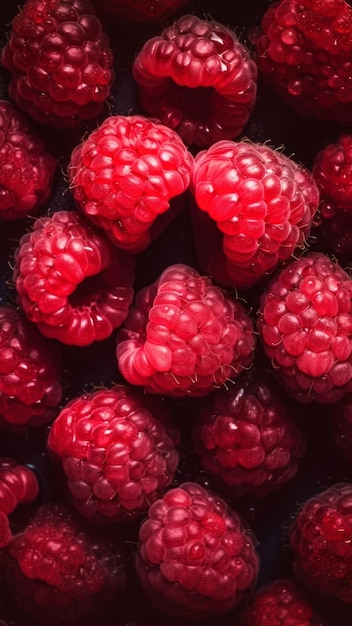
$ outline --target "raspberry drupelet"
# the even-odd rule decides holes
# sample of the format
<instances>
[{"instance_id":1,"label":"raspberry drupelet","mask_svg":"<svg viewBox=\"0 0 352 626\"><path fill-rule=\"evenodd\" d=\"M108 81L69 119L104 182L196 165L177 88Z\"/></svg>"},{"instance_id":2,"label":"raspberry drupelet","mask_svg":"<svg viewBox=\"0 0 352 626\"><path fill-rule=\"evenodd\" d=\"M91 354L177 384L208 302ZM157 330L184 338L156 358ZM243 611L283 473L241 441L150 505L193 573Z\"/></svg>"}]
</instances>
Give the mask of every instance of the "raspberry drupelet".
<instances>
[{"instance_id":1,"label":"raspberry drupelet","mask_svg":"<svg viewBox=\"0 0 352 626\"><path fill-rule=\"evenodd\" d=\"M157 218L169 210L171 199L184 193L189 185L194 159L176 132L155 120L136 115L134 116L110 116L79 145L73 150L69 167L69 174L74 197L78 206L94 224L105 231L112 243L119 247L134 253L141 252L151 242L153 226Z\"/></svg>"},{"instance_id":2,"label":"raspberry drupelet","mask_svg":"<svg viewBox=\"0 0 352 626\"><path fill-rule=\"evenodd\" d=\"M100 232L96 232L83 216L75 211L59 211L50 217L41 217L35 221L31 232L24 234L15 253L14 279L19 301L29 319L37 324L39 329L45 336L57 339L65 344L85 346L95 341L106 339L124 320L133 298L133 286L135 261L133 256L114 247Z\"/></svg>"},{"instance_id":3,"label":"raspberry drupelet","mask_svg":"<svg viewBox=\"0 0 352 626\"><path fill-rule=\"evenodd\" d=\"M215 21L203 20L194 15L184 15L167 28L159 35L147 41L138 54L133 65L133 76L137 84L141 106L146 113L157 117L165 124L176 130L187 145L208 146L221 139L232 139L241 133L253 110L256 98L257 69L248 52L230 29Z\"/></svg>"},{"instance_id":4,"label":"raspberry drupelet","mask_svg":"<svg viewBox=\"0 0 352 626\"><path fill-rule=\"evenodd\" d=\"M206 277L199 275L195 269L183 264L176 264L165 269L155 283L137 292L134 305L130 309L125 323L118 333L116 354L120 372L129 383L144 387L146 391L174 396L199 396L206 395L237 375L252 363L255 340L253 324L239 300L229 297Z\"/></svg>"},{"instance_id":5,"label":"raspberry drupelet","mask_svg":"<svg viewBox=\"0 0 352 626\"><path fill-rule=\"evenodd\" d=\"M255 537L242 521L236 512L227 506L226 502L195 483L187 482L169 491L149 508L147 520L142 523L139 533L139 545L136 560L136 569L146 596L155 606L173 617L199 620L218 616L227 612L240 603L255 584L259 567L259 559L255 549Z\"/></svg>"},{"instance_id":6,"label":"raspberry drupelet","mask_svg":"<svg viewBox=\"0 0 352 626\"><path fill-rule=\"evenodd\" d=\"M12 534L8 517L18 506L28 504L35 501L39 492L39 487L37 479L34 473L30 468L21 465L14 460L9 458L0 458L0 549L6 546L12 541Z\"/></svg>"}]
</instances>

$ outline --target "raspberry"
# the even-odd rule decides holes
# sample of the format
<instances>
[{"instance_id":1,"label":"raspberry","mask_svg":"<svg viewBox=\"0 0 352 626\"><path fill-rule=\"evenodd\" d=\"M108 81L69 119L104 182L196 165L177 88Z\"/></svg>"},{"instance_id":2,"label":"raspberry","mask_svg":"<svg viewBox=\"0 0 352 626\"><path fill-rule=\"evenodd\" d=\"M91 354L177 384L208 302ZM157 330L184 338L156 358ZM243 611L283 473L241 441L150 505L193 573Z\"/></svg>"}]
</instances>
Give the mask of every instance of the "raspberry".
<instances>
[{"instance_id":1,"label":"raspberry","mask_svg":"<svg viewBox=\"0 0 352 626\"><path fill-rule=\"evenodd\" d=\"M270 5L263 18L260 31L256 36L256 60L260 74L277 90L282 97L301 114L342 123L352 121L351 53L352 39L352 8L349 2L342 0L281 0Z\"/></svg>"},{"instance_id":2,"label":"raspberry","mask_svg":"<svg viewBox=\"0 0 352 626\"><path fill-rule=\"evenodd\" d=\"M185 4L189 0L101 0L95 0L95 4L102 9L104 9L108 14L117 18L119 22L142 22L159 20L163 20Z\"/></svg>"},{"instance_id":3,"label":"raspberry","mask_svg":"<svg viewBox=\"0 0 352 626\"><path fill-rule=\"evenodd\" d=\"M15 254L14 278L20 303L29 319L37 324L41 332L66 344L85 346L97 340L102 340L110 336L114 329L121 325L127 314L128 308L133 298L134 258L126 253L115 248L100 234L94 231L81 215L74 211L59 211L51 217L43 217L36 220L32 231L23 235Z\"/></svg>"},{"instance_id":4,"label":"raspberry","mask_svg":"<svg viewBox=\"0 0 352 626\"><path fill-rule=\"evenodd\" d=\"M11 103L0 99L0 220L11 220L25 218L27 214L32 213L48 199L51 190L53 175L56 168L56 162L53 156L46 151L42 140L36 133L32 131L30 122L26 115L18 111Z\"/></svg>"},{"instance_id":5,"label":"raspberry","mask_svg":"<svg viewBox=\"0 0 352 626\"><path fill-rule=\"evenodd\" d=\"M306 501L291 527L289 535L291 547L294 554L294 570L297 577L316 593L329 594L346 603L352 603L352 586L351 582L352 558L352 485L346 482L335 483L329 488Z\"/></svg>"},{"instance_id":6,"label":"raspberry","mask_svg":"<svg viewBox=\"0 0 352 626\"><path fill-rule=\"evenodd\" d=\"M215 281L228 286L246 289L274 270L279 262L289 259L296 247L304 244L309 235L314 215L318 207L319 197L317 186L310 173L283 154L265 145L243 142L221 141L196 155L192 184L195 200L198 207L210 217L214 230L221 230L221 240L208 231L214 243L210 256L208 243L206 257L208 262L205 271L211 271ZM204 236L202 221L198 232L199 221L195 214L195 238Z\"/></svg>"},{"instance_id":7,"label":"raspberry","mask_svg":"<svg viewBox=\"0 0 352 626\"><path fill-rule=\"evenodd\" d=\"M271 582L260 588L252 601L244 611L240 622L242 626L324 626L322 620L316 613L308 598L292 580L279 579Z\"/></svg>"},{"instance_id":8,"label":"raspberry","mask_svg":"<svg viewBox=\"0 0 352 626\"><path fill-rule=\"evenodd\" d=\"M137 573L148 599L161 610L176 617L198 619L214 617L229 611L243 599L248 591L255 583L260 561L255 551L254 538L235 511L231 510L225 502L195 483L188 482L172 489L150 507L147 520L142 524L139 533L139 544L136 562Z\"/></svg>"},{"instance_id":9,"label":"raspberry","mask_svg":"<svg viewBox=\"0 0 352 626\"><path fill-rule=\"evenodd\" d=\"M6 458L0 458L0 548L3 548L10 543L12 536L11 530L9 524L8 516L21 504L27 504L33 502L37 497L39 490L38 483L34 473L28 467L20 465L12 459Z\"/></svg>"},{"instance_id":10,"label":"raspberry","mask_svg":"<svg viewBox=\"0 0 352 626\"><path fill-rule=\"evenodd\" d=\"M92 132L85 142L75 148L72 154L69 170L74 197L78 205L92 222L105 231L114 244L131 252L140 252L150 243L151 235L150 230L157 217L165 213L169 208L171 198L180 195L188 188L193 164L193 159L176 132L154 120L150 120L141 116L111 116L104 121L99 128Z\"/></svg>"},{"instance_id":11,"label":"raspberry","mask_svg":"<svg viewBox=\"0 0 352 626\"><path fill-rule=\"evenodd\" d=\"M138 54L133 65L133 76L137 84L141 106L148 114L155 115L165 124L176 130L187 145L194 144L201 146L208 146L221 139L232 139L241 133L253 110L256 98L257 68L246 49L237 39L233 32L218 22L202 20L194 15L185 15L164 30L161 34L147 41Z\"/></svg>"},{"instance_id":12,"label":"raspberry","mask_svg":"<svg viewBox=\"0 0 352 626\"><path fill-rule=\"evenodd\" d=\"M51 422L55 416L62 396L62 388L60 380L62 365L62 356L58 346L43 337L34 324L30 323L20 311L10 307L0 307L0 423L9 429L18 431L24 430L29 426L39 426Z\"/></svg>"},{"instance_id":13,"label":"raspberry","mask_svg":"<svg viewBox=\"0 0 352 626\"><path fill-rule=\"evenodd\" d=\"M9 547L11 555L7 574L10 587L19 605L23 610L42 622L66 625L87 613L94 615L99 613L106 602L122 591L126 584L125 558L117 541L112 541L106 536L97 537L93 530L87 528L78 520L64 504L49 503L38 508L36 512L24 530L16 535Z\"/></svg>"},{"instance_id":14,"label":"raspberry","mask_svg":"<svg viewBox=\"0 0 352 626\"><path fill-rule=\"evenodd\" d=\"M165 424L151 413L138 397L136 392L123 386L117 386L112 389L99 391L76 398L65 407L54 421L48 437L48 452L63 469L75 507L92 521L124 521L129 520L146 511L152 502L156 500L173 480L179 458L175 445L176 435L169 432Z\"/></svg>"},{"instance_id":15,"label":"raspberry","mask_svg":"<svg viewBox=\"0 0 352 626\"><path fill-rule=\"evenodd\" d=\"M245 313L240 301L228 297L206 277L202 277L192 268L182 264L167 267L155 283L140 290L135 299L135 304L130 310L124 327L119 331L116 351L119 370L129 383L146 387L147 391L175 396L199 396L208 394L227 380L235 377L252 362L255 343L252 321Z\"/></svg>"},{"instance_id":16,"label":"raspberry","mask_svg":"<svg viewBox=\"0 0 352 626\"><path fill-rule=\"evenodd\" d=\"M27 112L37 121L56 128L74 127L94 118L102 111L104 104L110 93L110 87L113 79L112 56L107 35L103 34L100 22L94 14L94 9L89 0L26 0L13 21L8 41L3 49L2 56L2 65L11 72L9 91L11 97L19 108Z\"/></svg>"},{"instance_id":17,"label":"raspberry","mask_svg":"<svg viewBox=\"0 0 352 626\"><path fill-rule=\"evenodd\" d=\"M281 396L279 391L270 379L250 371L236 379L230 389L214 392L208 400L202 402L193 430L193 444L203 466L215 479L220 489L231 497L248 493L257 496L265 496L296 476L299 462L305 450L305 443L286 404Z\"/></svg>"},{"instance_id":18,"label":"raspberry","mask_svg":"<svg viewBox=\"0 0 352 626\"><path fill-rule=\"evenodd\" d=\"M258 319L258 326L265 352L271 359L273 367L279 379L285 386L287 392L301 402L309 402L313 400L323 403L332 403L341 399L346 392L352 389L352 280L340 266L321 253L312 253L292 262L274 278L261 299L261 310Z\"/></svg>"}]
</instances>

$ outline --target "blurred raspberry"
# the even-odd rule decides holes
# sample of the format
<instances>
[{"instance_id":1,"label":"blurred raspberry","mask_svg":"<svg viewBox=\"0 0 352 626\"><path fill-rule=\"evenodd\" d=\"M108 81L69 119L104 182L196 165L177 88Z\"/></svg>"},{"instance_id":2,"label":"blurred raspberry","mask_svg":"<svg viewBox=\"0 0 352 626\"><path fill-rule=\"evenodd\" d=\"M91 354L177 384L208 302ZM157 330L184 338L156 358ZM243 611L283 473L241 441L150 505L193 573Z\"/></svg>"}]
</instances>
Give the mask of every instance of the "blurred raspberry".
<instances>
[{"instance_id":1,"label":"blurred raspberry","mask_svg":"<svg viewBox=\"0 0 352 626\"><path fill-rule=\"evenodd\" d=\"M174 617L189 619L207 619L218 616L229 611L242 600L255 583L259 566L259 560L254 547L255 538L236 513L222 500L195 483L188 482L172 489L150 507L147 520L141 525L139 536L139 546L136 561L137 573L148 599L158 608Z\"/></svg>"},{"instance_id":2,"label":"blurred raspberry","mask_svg":"<svg viewBox=\"0 0 352 626\"><path fill-rule=\"evenodd\" d=\"M117 18L119 22L125 23L155 21L163 20L185 4L189 0L94 0L95 5L106 12L109 16Z\"/></svg>"},{"instance_id":3,"label":"blurred raspberry","mask_svg":"<svg viewBox=\"0 0 352 626\"><path fill-rule=\"evenodd\" d=\"M116 351L119 370L129 383L145 387L146 391L174 396L202 396L221 386L228 379L233 379L252 362L255 339L252 321L246 314L239 300L231 299L221 290L212 284L209 278L201 276L192 268L182 264L167 267L155 283L140 290L135 299L135 305L130 308L124 327L119 330Z\"/></svg>"},{"instance_id":4,"label":"blurred raspberry","mask_svg":"<svg viewBox=\"0 0 352 626\"><path fill-rule=\"evenodd\" d=\"M94 118L100 113L109 94L113 76L112 57L108 37L104 34L99 20L94 14L94 8L89 0L26 0L13 20L8 41L2 51L2 65L11 72L9 94L19 108L30 114L36 121L55 127L74 127Z\"/></svg>"},{"instance_id":5,"label":"blurred raspberry","mask_svg":"<svg viewBox=\"0 0 352 626\"><path fill-rule=\"evenodd\" d=\"M138 54L133 65L133 76L138 86L140 102L143 109L150 115L157 117L165 124L176 130L187 145L208 146L221 139L232 139L241 133L249 118L255 105L257 72L256 66L248 52L235 36L234 32L218 22L203 20L194 15L184 15L164 30L161 34L147 41Z\"/></svg>"},{"instance_id":6,"label":"blurred raspberry","mask_svg":"<svg viewBox=\"0 0 352 626\"><path fill-rule=\"evenodd\" d=\"M193 164L193 158L176 132L156 121L139 116L111 116L104 121L99 128L92 132L85 141L74 149L69 167L69 173L76 203L93 223L104 230L115 245L131 252L141 252L151 241L151 229L156 219L169 209L171 199L184 193L189 185Z\"/></svg>"},{"instance_id":7,"label":"blurred raspberry","mask_svg":"<svg viewBox=\"0 0 352 626\"><path fill-rule=\"evenodd\" d=\"M25 466L21 465L12 459L1 457L0 460L0 548L3 548L10 543L12 536L8 517L18 506L33 502L37 497L39 490L38 482L35 475L32 470Z\"/></svg>"}]
</instances>

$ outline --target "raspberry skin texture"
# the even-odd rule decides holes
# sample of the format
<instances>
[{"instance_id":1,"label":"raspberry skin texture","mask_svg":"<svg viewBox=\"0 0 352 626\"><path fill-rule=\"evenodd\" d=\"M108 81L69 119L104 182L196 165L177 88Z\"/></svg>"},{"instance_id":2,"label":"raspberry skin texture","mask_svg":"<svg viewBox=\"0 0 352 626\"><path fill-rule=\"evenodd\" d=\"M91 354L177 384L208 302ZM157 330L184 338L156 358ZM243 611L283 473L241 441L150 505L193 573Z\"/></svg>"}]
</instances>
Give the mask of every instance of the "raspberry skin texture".
<instances>
[{"instance_id":1,"label":"raspberry skin texture","mask_svg":"<svg viewBox=\"0 0 352 626\"><path fill-rule=\"evenodd\" d=\"M5 100L0 100L0 220L5 221L21 219L34 212L49 199L52 186L53 176L56 169L56 162L53 156L45 149L44 142L40 136L31 129L31 121L25 114L19 111L9 102Z\"/></svg>"},{"instance_id":2,"label":"raspberry skin texture","mask_svg":"<svg viewBox=\"0 0 352 626\"><path fill-rule=\"evenodd\" d=\"M199 275L195 269L183 264L175 264L165 269L155 283L142 289L137 293L134 306L130 308L125 324L118 332L116 354L120 372L129 383L143 387L149 392L177 397L206 395L223 384L228 379L232 379L252 363L255 340L253 324L239 300L231 299L220 289L212 284L210 278Z\"/></svg>"},{"instance_id":3,"label":"raspberry skin texture","mask_svg":"<svg viewBox=\"0 0 352 626\"><path fill-rule=\"evenodd\" d=\"M176 132L155 120L136 115L134 116L111 116L104 121L99 128L92 132L87 139L73 150L69 167L69 174L76 204L95 225L104 230L114 245L133 253L140 252L148 246L151 240L151 229L157 217L168 211L171 199L184 193L189 186L193 165L193 158Z\"/></svg>"},{"instance_id":4,"label":"raspberry skin texture","mask_svg":"<svg viewBox=\"0 0 352 626\"><path fill-rule=\"evenodd\" d=\"M62 386L61 382L62 368L62 356L60 346L42 336L35 325L28 321L23 312L11 307L0 307L0 425L10 430L19 432L25 430L29 427L39 427L52 421L56 415L62 396Z\"/></svg>"},{"instance_id":5,"label":"raspberry skin texture","mask_svg":"<svg viewBox=\"0 0 352 626\"><path fill-rule=\"evenodd\" d=\"M93 5L87 0L27 0L12 22L9 38L2 52L2 64L11 74L9 93L11 98L19 108L25 111L36 121L55 128L72 128L80 126L96 117L101 112L108 97L113 79L113 59L107 35L103 33L101 23L95 15Z\"/></svg>"},{"instance_id":6,"label":"raspberry skin texture","mask_svg":"<svg viewBox=\"0 0 352 626\"><path fill-rule=\"evenodd\" d=\"M12 534L8 517L18 506L28 504L36 500L39 492L39 486L35 475L32 470L25 466L20 465L13 459L2 457L0 460L0 549L6 546L12 541Z\"/></svg>"},{"instance_id":7,"label":"raspberry skin texture","mask_svg":"<svg viewBox=\"0 0 352 626\"><path fill-rule=\"evenodd\" d=\"M95 5L106 12L110 16L118 20L119 23L148 22L162 21L183 6L189 0L100 0L95 0Z\"/></svg>"},{"instance_id":8,"label":"raspberry skin texture","mask_svg":"<svg viewBox=\"0 0 352 626\"><path fill-rule=\"evenodd\" d=\"M255 57L260 76L269 82L284 99L290 105L301 115L344 123L350 123L352 119L351 103L352 99L351 77L352 9L349 2L342 0L281 0L270 5L263 17L261 27L255 37L256 52Z\"/></svg>"},{"instance_id":9,"label":"raspberry skin texture","mask_svg":"<svg viewBox=\"0 0 352 626\"><path fill-rule=\"evenodd\" d=\"M146 113L157 117L165 124L176 130L186 144L206 147L219 140L234 138L241 133L255 106L257 86L257 67L248 52L238 40L232 31L218 22L203 20L194 15L184 15L167 28L159 35L147 41L138 54L133 64L132 70L138 89L140 103Z\"/></svg>"},{"instance_id":10,"label":"raspberry skin texture","mask_svg":"<svg viewBox=\"0 0 352 626\"><path fill-rule=\"evenodd\" d=\"M158 608L174 617L196 620L218 616L229 611L243 600L255 584L259 566L259 558L255 549L255 536L244 524L236 512L228 507L225 501L195 483L187 482L169 491L149 508L147 520L141 525L139 533L139 543L136 561L136 571L148 600Z\"/></svg>"},{"instance_id":11,"label":"raspberry skin texture","mask_svg":"<svg viewBox=\"0 0 352 626\"><path fill-rule=\"evenodd\" d=\"M292 159L264 144L255 144L248 142L221 141L196 155L191 186L197 207L206 213L222 235L221 249L217 241L212 255L207 255L214 280L225 286L247 289L273 271L279 263L289 259L297 247L302 247L309 236L314 216L318 208L319 194L317 186L310 172L296 164ZM225 268L215 259L221 252L225 262ZM195 236L197 240L197 221L195 221Z\"/></svg>"},{"instance_id":12,"label":"raspberry skin texture","mask_svg":"<svg viewBox=\"0 0 352 626\"><path fill-rule=\"evenodd\" d=\"M233 382L230 388L215 392L201 404L193 429L193 444L203 467L214 479L219 491L230 497L246 494L262 497L284 485L296 475L300 461L305 451L305 439L300 432L290 411L280 392L272 380L251 371L244 373Z\"/></svg>"},{"instance_id":13,"label":"raspberry skin texture","mask_svg":"<svg viewBox=\"0 0 352 626\"><path fill-rule=\"evenodd\" d=\"M348 274L336 263L323 253L313 252L292 262L274 278L268 288L262 295L257 324L265 352L272 362L273 370L284 385L287 393L301 402L335 403L343 397L346 392L352 390L352 281Z\"/></svg>"},{"instance_id":14,"label":"raspberry skin texture","mask_svg":"<svg viewBox=\"0 0 352 626\"><path fill-rule=\"evenodd\" d=\"M129 521L147 511L150 505L163 493L173 480L179 459L179 455L175 445L178 440L175 433L169 433L166 425L151 413L138 397L135 391L123 386L116 387L87 394L73 400L63 409L55 420L50 430L47 445L49 456L63 469L73 503L80 513L86 516L92 522L102 522Z\"/></svg>"},{"instance_id":15,"label":"raspberry skin texture","mask_svg":"<svg viewBox=\"0 0 352 626\"><path fill-rule=\"evenodd\" d=\"M58 211L51 216L41 217L34 222L32 231L23 235L15 252L14 280L19 301L30 321L36 323L43 335L56 339L65 344L83 346L105 339L123 322L133 298L133 287L135 260L133 256L112 246L104 236L94 230L77 211Z\"/></svg>"}]
</instances>

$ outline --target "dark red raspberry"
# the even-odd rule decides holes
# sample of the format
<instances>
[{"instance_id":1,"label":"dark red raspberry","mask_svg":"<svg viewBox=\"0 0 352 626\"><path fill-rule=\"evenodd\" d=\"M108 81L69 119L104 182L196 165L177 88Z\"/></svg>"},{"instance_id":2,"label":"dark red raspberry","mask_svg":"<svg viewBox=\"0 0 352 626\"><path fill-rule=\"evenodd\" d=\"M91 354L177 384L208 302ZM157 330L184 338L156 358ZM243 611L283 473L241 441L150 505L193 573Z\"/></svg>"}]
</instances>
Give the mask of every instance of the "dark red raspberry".
<instances>
[{"instance_id":1,"label":"dark red raspberry","mask_svg":"<svg viewBox=\"0 0 352 626\"><path fill-rule=\"evenodd\" d=\"M324 626L322 619L318 616L309 599L292 580L279 579L271 582L260 588L252 601L244 611L240 621L241 626Z\"/></svg>"},{"instance_id":2,"label":"dark red raspberry","mask_svg":"<svg viewBox=\"0 0 352 626\"><path fill-rule=\"evenodd\" d=\"M225 502L195 483L184 483L168 492L150 507L147 520L142 524L139 534L139 546L136 561L137 573L148 599L159 608L173 617L197 619L211 618L227 612L239 603L255 583L259 566L259 560L255 550L254 538L235 511L231 510Z\"/></svg>"},{"instance_id":3,"label":"dark red raspberry","mask_svg":"<svg viewBox=\"0 0 352 626\"><path fill-rule=\"evenodd\" d=\"M189 0L94 0L94 4L108 14L117 18L119 22L125 23L153 21L158 20L163 20L185 4Z\"/></svg>"},{"instance_id":4,"label":"dark red raspberry","mask_svg":"<svg viewBox=\"0 0 352 626\"><path fill-rule=\"evenodd\" d=\"M170 433L166 425L151 413L139 398L135 391L123 386L116 387L84 395L71 401L60 413L52 425L48 439L48 453L63 470L74 505L81 513L93 521L124 521L129 520L146 511L152 502L158 498L173 480L179 458L175 445L178 440L175 431Z\"/></svg>"},{"instance_id":5,"label":"dark red raspberry","mask_svg":"<svg viewBox=\"0 0 352 626\"><path fill-rule=\"evenodd\" d=\"M168 27L159 35L146 42L135 59L133 66L133 76L138 86L141 105L147 113L157 117L165 124L176 130L187 145L210 146L213 142L223 139L231 139L239 135L247 122L254 107L256 96L257 69L248 52L235 36L234 32L217 22L203 20L194 15L184 15Z\"/></svg>"},{"instance_id":6,"label":"dark red raspberry","mask_svg":"<svg viewBox=\"0 0 352 626\"><path fill-rule=\"evenodd\" d=\"M20 311L10 307L0 307L0 421L1 425L13 430L23 430L30 426L39 426L51 422L55 416L62 396L62 388L60 380L62 367L62 356L59 347L42 336L34 324L30 323Z\"/></svg>"},{"instance_id":7,"label":"dark red raspberry","mask_svg":"<svg viewBox=\"0 0 352 626\"><path fill-rule=\"evenodd\" d=\"M23 218L32 213L48 199L51 190L53 175L56 168L56 162L53 156L45 150L44 142L39 135L32 131L30 121L25 114L17 110L11 103L0 99L0 220L11 220Z\"/></svg>"},{"instance_id":8,"label":"dark red raspberry","mask_svg":"<svg viewBox=\"0 0 352 626\"><path fill-rule=\"evenodd\" d=\"M126 584L125 558L117 541L112 541L106 534L98 536L93 530L87 528L64 504L49 503L38 508L36 512L24 530L16 535L9 547L11 556L8 566L7 576L13 597L21 608L41 622L64 625L88 613L93 616L101 613L107 601L117 597Z\"/></svg>"},{"instance_id":9,"label":"dark red raspberry","mask_svg":"<svg viewBox=\"0 0 352 626\"><path fill-rule=\"evenodd\" d=\"M2 65L12 73L8 92L19 108L25 110L37 121L55 127L73 127L98 116L109 94L113 77L112 56L107 35L103 33L100 22L94 14L94 8L89 0L26 0L13 21L8 41L2 52Z\"/></svg>"},{"instance_id":10,"label":"dark red raspberry","mask_svg":"<svg viewBox=\"0 0 352 626\"><path fill-rule=\"evenodd\" d=\"M131 252L140 252L150 243L151 235L150 230L157 217L165 213L169 208L171 199L182 194L189 186L193 163L193 158L176 132L156 121L139 116L111 116L104 121L99 128L92 132L85 141L73 150L69 170L74 197L78 205L93 223L104 230L114 244Z\"/></svg>"},{"instance_id":11,"label":"dark red raspberry","mask_svg":"<svg viewBox=\"0 0 352 626\"><path fill-rule=\"evenodd\" d=\"M209 393L237 375L252 362L255 339L252 321L246 314L240 300L232 299L212 283L208 277L200 276L196 270L183 264L177 264L167 268L153 285L140 290L130 310L124 326L119 332L116 353L120 371L129 383L145 387L147 391L175 396L201 396Z\"/></svg>"},{"instance_id":12,"label":"dark red raspberry","mask_svg":"<svg viewBox=\"0 0 352 626\"><path fill-rule=\"evenodd\" d=\"M258 326L265 352L272 361L273 368L280 381L285 385L287 392L298 400L304 402L315 400L322 403L332 403L338 401L352 386L352 280L340 266L321 253L311 253L291 263L275 277L261 298L261 310L258 319Z\"/></svg>"},{"instance_id":13,"label":"dark red raspberry","mask_svg":"<svg viewBox=\"0 0 352 626\"><path fill-rule=\"evenodd\" d=\"M290 258L297 246L303 246L310 233L313 218L319 204L319 196L317 186L311 174L288 157L266 145L243 142L221 141L196 155L192 184L194 196L198 208L207 213L213 224L221 233L221 239L212 237L215 245L206 244L207 267L203 271L211 273L215 281L226 286L247 288L274 270L278 263ZM194 214L195 238L202 239L204 228Z\"/></svg>"},{"instance_id":14,"label":"dark red raspberry","mask_svg":"<svg viewBox=\"0 0 352 626\"><path fill-rule=\"evenodd\" d=\"M305 450L305 442L278 388L270 379L250 371L243 374L233 382L230 388L215 392L202 403L194 425L193 436L193 444L205 470L215 477L216 483L227 496L233 496L250 493L256 496L263 496L282 486L296 475L299 462Z\"/></svg>"},{"instance_id":15,"label":"dark red raspberry","mask_svg":"<svg viewBox=\"0 0 352 626\"><path fill-rule=\"evenodd\" d=\"M266 78L285 99L301 113L319 118L335 120L340 123L352 121L351 51L352 41L352 8L349 1L341 0L281 0L271 4L263 17L260 32L255 36L256 44L256 61L261 75Z\"/></svg>"},{"instance_id":16,"label":"dark red raspberry","mask_svg":"<svg viewBox=\"0 0 352 626\"><path fill-rule=\"evenodd\" d=\"M0 458L0 549L9 544L12 538L12 533L10 528L8 516L16 509L18 505L32 503L36 498L39 491L38 483L35 475L32 470L25 466L22 466L12 459L8 458Z\"/></svg>"},{"instance_id":17,"label":"dark red raspberry","mask_svg":"<svg viewBox=\"0 0 352 626\"><path fill-rule=\"evenodd\" d=\"M102 340L110 336L115 328L121 325L125 318L133 297L133 286L135 261L132 256L114 247L99 233L94 230L81 215L74 211L60 211L49 217L41 217L35 221L32 231L23 235L15 254L14 278L20 303L29 319L37 324L41 332L48 337L55 338L66 344L85 346L97 340Z\"/></svg>"},{"instance_id":18,"label":"dark red raspberry","mask_svg":"<svg viewBox=\"0 0 352 626\"><path fill-rule=\"evenodd\" d=\"M316 593L329 594L344 602L351 604L352 600L352 484L346 482L336 484L306 501L296 518L289 532L290 543L294 554L294 570L297 577Z\"/></svg>"}]
</instances>

